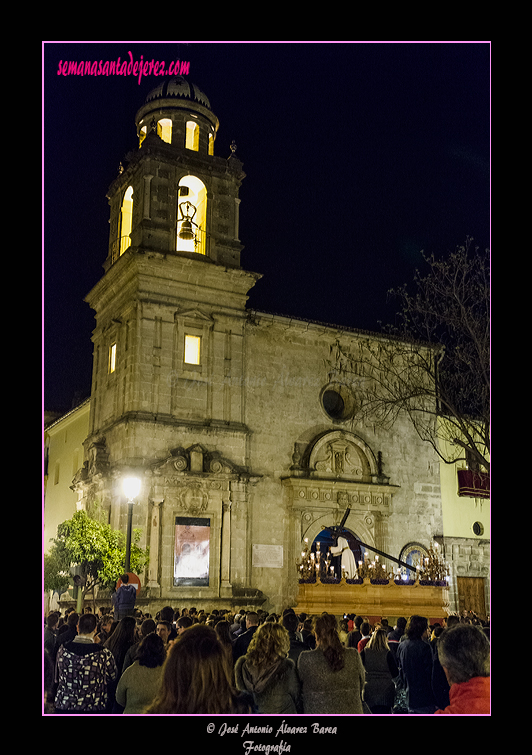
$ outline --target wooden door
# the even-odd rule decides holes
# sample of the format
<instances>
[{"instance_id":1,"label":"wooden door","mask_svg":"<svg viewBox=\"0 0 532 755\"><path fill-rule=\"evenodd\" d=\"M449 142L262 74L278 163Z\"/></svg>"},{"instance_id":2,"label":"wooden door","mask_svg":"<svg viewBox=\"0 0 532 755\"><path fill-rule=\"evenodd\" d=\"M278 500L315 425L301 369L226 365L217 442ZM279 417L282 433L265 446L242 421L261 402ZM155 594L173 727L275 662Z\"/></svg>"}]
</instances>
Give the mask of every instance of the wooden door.
<instances>
[{"instance_id":1,"label":"wooden door","mask_svg":"<svg viewBox=\"0 0 532 755\"><path fill-rule=\"evenodd\" d=\"M484 578L466 577L457 577L459 612L467 611L471 611L483 618L486 617L485 592Z\"/></svg>"}]
</instances>

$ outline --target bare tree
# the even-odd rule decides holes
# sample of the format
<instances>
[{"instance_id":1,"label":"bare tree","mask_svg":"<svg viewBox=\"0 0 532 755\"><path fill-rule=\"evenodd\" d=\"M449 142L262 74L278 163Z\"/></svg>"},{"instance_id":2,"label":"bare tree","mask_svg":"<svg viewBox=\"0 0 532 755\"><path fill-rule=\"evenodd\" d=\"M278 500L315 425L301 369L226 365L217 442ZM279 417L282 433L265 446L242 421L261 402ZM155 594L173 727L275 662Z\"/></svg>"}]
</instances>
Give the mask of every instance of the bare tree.
<instances>
[{"instance_id":1,"label":"bare tree","mask_svg":"<svg viewBox=\"0 0 532 755\"><path fill-rule=\"evenodd\" d=\"M464 458L478 468L489 469L490 425L490 299L489 252L473 248L469 239L442 261L421 252L429 271L424 275L417 271L414 277L415 292L411 293L406 285L392 293L398 296L401 305L397 325L386 327L382 338L368 338L362 343L358 352L343 355L344 375L357 375L357 392L361 405L358 415L385 426L395 422L401 412L408 415L420 437L431 444L439 456L449 464Z\"/></svg>"}]
</instances>

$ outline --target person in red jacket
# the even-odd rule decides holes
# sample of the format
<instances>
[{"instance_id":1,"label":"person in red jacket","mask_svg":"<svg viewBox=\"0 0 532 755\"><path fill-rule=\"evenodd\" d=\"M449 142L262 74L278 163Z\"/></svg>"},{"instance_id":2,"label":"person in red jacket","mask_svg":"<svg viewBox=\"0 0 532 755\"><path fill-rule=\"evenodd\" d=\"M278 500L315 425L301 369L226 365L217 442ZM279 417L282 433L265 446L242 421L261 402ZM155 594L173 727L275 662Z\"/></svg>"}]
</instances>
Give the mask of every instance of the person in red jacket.
<instances>
[{"instance_id":1,"label":"person in red jacket","mask_svg":"<svg viewBox=\"0 0 532 755\"><path fill-rule=\"evenodd\" d=\"M465 624L458 624L444 630L438 640L437 650L439 659L450 686L449 697L450 705L443 709L437 710L435 714L461 714L465 715L490 713L490 644L484 631L475 625Z\"/></svg>"}]
</instances>

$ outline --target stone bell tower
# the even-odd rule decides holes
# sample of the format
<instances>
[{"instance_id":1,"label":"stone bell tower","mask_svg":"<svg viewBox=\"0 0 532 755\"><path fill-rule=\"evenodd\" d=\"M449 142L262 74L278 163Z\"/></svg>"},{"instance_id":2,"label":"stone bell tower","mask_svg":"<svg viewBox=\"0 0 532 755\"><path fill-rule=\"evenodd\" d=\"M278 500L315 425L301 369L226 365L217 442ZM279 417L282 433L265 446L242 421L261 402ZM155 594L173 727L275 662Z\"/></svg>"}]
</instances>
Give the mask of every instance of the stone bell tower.
<instances>
[{"instance_id":1,"label":"stone bell tower","mask_svg":"<svg viewBox=\"0 0 532 755\"><path fill-rule=\"evenodd\" d=\"M110 237L104 275L85 299L95 311L91 433L101 433L127 418L222 423L233 427L242 424L242 403L237 380L229 379L242 373L242 327L248 291L260 276L240 268L241 244L239 238L239 189L245 174L232 146L228 159L213 155L218 122L205 95L193 84L179 77L152 89L135 118L140 147L127 156L128 161L108 190L110 210ZM124 457L138 456L133 447L123 449Z\"/></svg>"},{"instance_id":2,"label":"stone bell tower","mask_svg":"<svg viewBox=\"0 0 532 755\"><path fill-rule=\"evenodd\" d=\"M110 207L110 238L103 276L85 298L95 313L93 377L89 434L85 443L85 465L75 482L80 506L90 510L95 503L115 528L125 530L126 504L120 483L129 473L141 478L141 491L134 509L132 526L142 532L140 546L150 548L149 574L144 575L147 600L168 605L178 600L214 601L248 594L246 515L251 484L244 397L246 304L249 291L261 276L241 268L239 230L239 188L245 176L232 144L228 157L216 157L213 148L219 124L205 95L193 84L179 77L152 89L135 117L139 148L129 154L107 193ZM182 576L194 561L183 556L201 545L202 557L194 562L202 575L189 579ZM192 530L201 541L187 540Z\"/></svg>"}]
</instances>

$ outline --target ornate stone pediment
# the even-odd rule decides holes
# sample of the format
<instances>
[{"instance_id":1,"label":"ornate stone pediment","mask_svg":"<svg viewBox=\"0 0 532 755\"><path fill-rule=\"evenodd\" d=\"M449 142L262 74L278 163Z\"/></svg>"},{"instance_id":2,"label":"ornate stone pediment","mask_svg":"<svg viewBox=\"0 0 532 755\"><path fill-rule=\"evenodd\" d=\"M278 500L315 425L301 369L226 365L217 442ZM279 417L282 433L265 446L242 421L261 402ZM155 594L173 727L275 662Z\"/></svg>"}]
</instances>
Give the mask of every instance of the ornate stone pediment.
<instances>
[{"instance_id":1,"label":"ornate stone pediment","mask_svg":"<svg viewBox=\"0 0 532 755\"><path fill-rule=\"evenodd\" d=\"M172 450L169 456L156 462L151 466L151 470L154 475L184 474L191 475L230 475L247 476L246 470L224 457L217 451L210 451L200 444L195 444L187 448L179 447Z\"/></svg>"},{"instance_id":2,"label":"ornate stone pediment","mask_svg":"<svg viewBox=\"0 0 532 755\"><path fill-rule=\"evenodd\" d=\"M380 454L375 455L369 446L359 437L347 431L337 430L322 434L305 447L296 443L291 473L282 480L287 496L287 503L296 516L300 517L301 534L310 533L314 537L322 527L339 524L347 509L351 512L347 526L351 526L370 543L374 541L375 516L380 522L392 513L392 503L395 486L391 485L388 477L382 473L382 460Z\"/></svg>"},{"instance_id":3,"label":"ornate stone pediment","mask_svg":"<svg viewBox=\"0 0 532 755\"><path fill-rule=\"evenodd\" d=\"M366 456L352 440L345 438L342 434L334 433L332 437L326 436L317 443L312 451L309 462L310 476L356 479L358 481L369 481L372 473Z\"/></svg>"},{"instance_id":4,"label":"ornate stone pediment","mask_svg":"<svg viewBox=\"0 0 532 755\"><path fill-rule=\"evenodd\" d=\"M211 324L214 322L213 317L209 313L205 312L198 308L192 308L188 309L184 309L176 311L174 316L176 320L181 318L190 321L198 321L202 323L206 323Z\"/></svg>"},{"instance_id":5,"label":"ornate stone pediment","mask_svg":"<svg viewBox=\"0 0 532 755\"><path fill-rule=\"evenodd\" d=\"M325 480L343 480L362 483L388 484L389 480L382 472L382 461L380 454L376 456L368 445L359 437L342 429L325 433L316 439L301 453L296 444L294 455L295 463L293 469L300 476Z\"/></svg>"}]
</instances>

